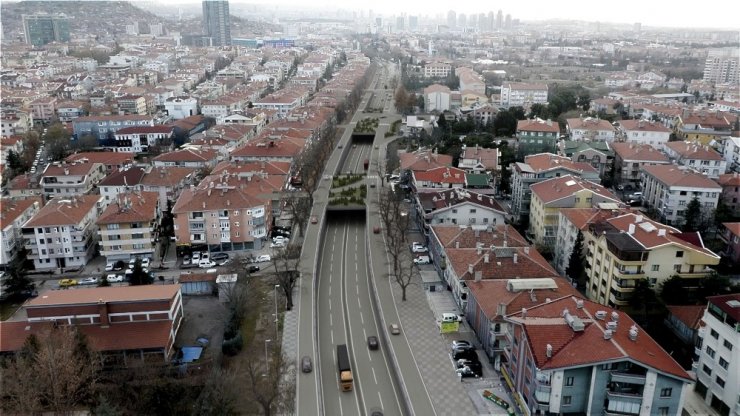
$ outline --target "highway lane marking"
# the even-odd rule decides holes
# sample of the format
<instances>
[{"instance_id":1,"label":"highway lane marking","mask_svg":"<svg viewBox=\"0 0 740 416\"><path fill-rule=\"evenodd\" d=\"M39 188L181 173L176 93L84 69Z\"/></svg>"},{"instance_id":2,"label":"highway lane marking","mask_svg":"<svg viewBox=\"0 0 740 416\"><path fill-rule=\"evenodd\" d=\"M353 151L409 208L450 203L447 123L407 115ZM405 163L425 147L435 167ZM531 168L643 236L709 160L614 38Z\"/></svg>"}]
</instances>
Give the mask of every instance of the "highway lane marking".
<instances>
[{"instance_id":1,"label":"highway lane marking","mask_svg":"<svg viewBox=\"0 0 740 416\"><path fill-rule=\"evenodd\" d=\"M371 367L372 372L375 383L378 384L378 383L374 367ZM379 398L380 396L380 392L378 392Z\"/></svg>"},{"instance_id":2,"label":"highway lane marking","mask_svg":"<svg viewBox=\"0 0 740 416\"><path fill-rule=\"evenodd\" d=\"M361 322L364 326L364 318L363 314L360 314Z\"/></svg>"},{"instance_id":3,"label":"highway lane marking","mask_svg":"<svg viewBox=\"0 0 740 416\"><path fill-rule=\"evenodd\" d=\"M330 285L329 287L328 296L331 297L331 289L332 289Z\"/></svg>"},{"instance_id":4,"label":"highway lane marking","mask_svg":"<svg viewBox=\"0 0 740 416\"><path fill-rule=\"evenodd\" d=\"M332 345L334 345L334 337L333 330L332 328L330 332L331 340ZM336 361L336 358L335 359Z\"/></svg>"},{"instance_id":5,"label":"highway lane marking","mask_svg":"<svg viewBox=\"0 0 740 416\"><path fill-rule=\"evenodd\" d=\"M330 316L330 326L333 326L333 314L328 315Z\"/></svg>"},{"instance_id":6,"label":"highway lane marking","mask_svg":"<svg viewBox=\"0 0 740 416\"><path fill-rule=\"evenodd\" d=\"M384 404L383 403L382 397L379 391L378 394L378 395L381 406L381 408L385 408Z\"/></svg>"}]
</instances>

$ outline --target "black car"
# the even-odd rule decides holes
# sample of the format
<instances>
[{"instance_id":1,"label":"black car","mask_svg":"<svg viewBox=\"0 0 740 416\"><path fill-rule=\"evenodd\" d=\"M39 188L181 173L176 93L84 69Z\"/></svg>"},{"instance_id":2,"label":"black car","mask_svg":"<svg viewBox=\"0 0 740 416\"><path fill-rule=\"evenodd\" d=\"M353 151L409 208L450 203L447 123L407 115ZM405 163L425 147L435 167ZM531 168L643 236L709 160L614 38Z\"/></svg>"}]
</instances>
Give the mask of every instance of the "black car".
<instances>
[{"instance_id":1,"label":"black car","mask_svg":"<svg viewBox=\"0 0 740 416\"><path fill-rule=\"evenodd\" d=\"M452 358L455 360L466 359L472 361L477 361L479 360L475 350L467 349L462 350L453 351L452 354Z\"/></svg>"},{"instance_id":2,"label":"black car","mask_svg":"<svg viewBox=\"0 0 740 416\"><path fill-rule=\"evenodd\" d=\"M379 344L378 339L376 336L369 336L367 340L368 342L368 346L370 350L376 350L379 348Z\"/></svg>"},{"instance_id":3,"label":"black car","mask_svg":"<svg viewBox=\"0 0 740 416\"><path fill-rule=\"evenodd\" d=\"M212 261L220 261L227 260L229 257L230 256L226 253L220 252L218 253L212 253L210 257Z\"/></svg>"},{"instance_id":4,"label":"black car","mask_svg":"<svg viewBox=\"0 0 740 416\"><path fill-rule=\"evenodd\" d=\"M482 377L482 373L481 369L475 370L471 368L466 366L457 370L460 375L462 378L473 377Z\"/></svg>"},{"instance_id":5,"label":"black car","mask_svg":"<svg viewBox=\"0 0 740 416\"><path fill-rule=\"evenodd\" d=\"M248 267L248 272L250 273L254 273L259 271L260 269L260 267L256 265L252 265Z\"/></svg>"}]
</instances>

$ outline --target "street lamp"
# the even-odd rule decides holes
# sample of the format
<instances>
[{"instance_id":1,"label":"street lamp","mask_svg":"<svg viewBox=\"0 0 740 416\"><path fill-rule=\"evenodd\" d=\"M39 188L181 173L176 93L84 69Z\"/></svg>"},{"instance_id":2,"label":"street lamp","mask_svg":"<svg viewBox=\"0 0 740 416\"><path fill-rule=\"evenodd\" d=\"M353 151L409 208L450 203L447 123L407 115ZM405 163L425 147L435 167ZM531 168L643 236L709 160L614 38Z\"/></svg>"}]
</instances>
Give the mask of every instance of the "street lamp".
<instances>
[{"instance_id":1,"label":"street lamp","mask_svg":"<svg viewBox=\"0 0 740 416\"><path fill-rule=\"evenodd\" d=\"M276 337L277 339L278 335L278 314L277 295L277 290L280 286L279 284L275 284L274 286L275 316Z\"/></svg>"},{"instance_id":2,"label":"street lamp","mask_svg":"<svg viewBox=\"0 0 740 416\"><path fill-rule=\"evenodd\" d=\"M268 350L268 343L272 342L271 341L271 339L267 339L263 342L265 342L265 360L266 370L266 374L269 374L269 369Z\"/></svg>"}]
</instances>

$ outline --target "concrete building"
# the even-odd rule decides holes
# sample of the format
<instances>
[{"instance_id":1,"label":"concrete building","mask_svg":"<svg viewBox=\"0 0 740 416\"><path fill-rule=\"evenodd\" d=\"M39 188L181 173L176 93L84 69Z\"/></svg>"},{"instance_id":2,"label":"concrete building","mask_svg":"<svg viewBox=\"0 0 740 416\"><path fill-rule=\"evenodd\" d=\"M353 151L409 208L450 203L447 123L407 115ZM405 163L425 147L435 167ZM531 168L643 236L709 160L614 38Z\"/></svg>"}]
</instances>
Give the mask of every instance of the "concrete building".
<instances>
[{"instance_id":1,"label":"concrete building","mask_svg":"<svg viewBox=\"0 0 740 416\"><path fill-rule=\"evenodd\" d=\"M91 259L95 251L97 242L97 228L95 224L102 204L102 195L78 195L65 198L56 198L50 201L23 226L22 230L25 241L25 247L28 252L28 259L33 261L35 270L51 270L82 267Z\"/></svg>"},{"instance_id":2,"label":"concrete building","mask_svg":"<svg viewBox=\"0 0 740 416\"><path fill-rule=\"evenodd\" d=\"M421 224L450 224L465 225L475 228L483 228L505 223L506 211L493 197L461 189L455 189L437 192L420 192L415 195L419 203L415 205Z\"/></svg>"},{"instance_id":3,"label":"concrete building","mask_svg":"<svg viewBox=\"0 0 740 416\"><path fill-rule=\"evenodd\" d=\"M43 202L40 197L33 197L22 199L11 199L4 196L0 201L0 233L1 237L0 258L0 268L5 269L17 256L25 244L22 233L22 226L40 210Z\"/></svg>"},{"instance_id":4,"label":"concrete building","mask_svg":"<svg viewBox=\"0 0 740 416\"><path fill-rule=\"evenodd\" d=\"M572 118L566 120L566 131L572 140L577 141L599 141L614 142L616 135L616 130L609 121L597 118L588 117L584 118Z\"/></svg>"},{"instance_id":5,"label":"concrete building","mask_svg":"<svg viewBox=\"0 0 740 416\"><path fill-rule=\"evenodd\" d=\"M147 153L152 146L156 147L164 143L172 143L174 136L174 127L161 125L155 126L140 126L128 127L118 130L115 134L115 145L114 150L118 152Z\"/></svg>"},{"instance_id":6,"label":"concrete building","mask_svg":"<svg viewBox=\"0 0 740 416\"><path fill-rule=\"evenodd\" d=\"M707 307L702 319L705 326L699 329L699 340L695 349L698 359L693 366L698 378L696 382L695 391L704 398L706 403L720 414L740 415L740 346L740 294L734 294L709 297Z\"/></svg>"},{"instance_id":7,"label":"concrete building","mask_svg":"<svg viewBox=\"0 0 740 416\"><path fill-rule=\"evenodd\" d=\"M450 110L450 95L451 93L449 87L438 84L434 84L424 89L425 107L425 111L429 112L436 111L441 112Z\"/></svg>"},{"instance_id":8,"label":"concrete building","mask_svg":"<svg viewBox=\"0 0 740 416\"><path fill-rule=\"evenodd\" d=\"M565 175L573 175L596 183L600 182L598 171L589 164L571 161L570 159L550 153L539 154L526 156L523 163L517 162L512 166L511 187L512 191L511 212L514 217L514 221L520 221L524 218L529 218L531 195L530 185L551 178L559 177Z\"/></svg>"},{"instance_id":9,"label":"concrete building","mask_svg":"<svg viewBox=\"0 0 740 416\"><path fill-rule=\"evenodd\" d=\"M569 158L575 162L588 163L598 171L602 179L611 172L614 159L614 152L611 147L610 143L601 141L581 142L567 140L563 140L558 143L558 154Z\"/></svg>"},{"instance_id":10,"label":"concrete building","mask_svg":"<svg viewBox=\"0 0 740 416\"><path fill-rule=\"evenodd\" d=\"M47 165L41 176L39 183L43 189L43 193L46 198L77 196L91 193L99 182L105 177L106 173L105 166L101 163L96 163L83 159L72 163L56 162Z\"/></svg>"},{"instance_id":11,"label":"concrete building","mask_svg":"<svg viewBox=\"0 0 740 416\"><path fill-rule=\"evenodd\" d=\"M620 131L623 136L625 141L632 143L648 144L659 150L664 150L665 143L668 143L672 130L657 122L644 120L623 120L619 122L620 124Z\"/></svg>"},{"instance_id":12,"label":"concrete building","mask_svg":"<svg viewBox=\"0 0 740 416\"><path fill-rule=\"evenodd\" d=\"M222 46L231 45L229 4L228 0L204 0L202 3L203 19L203 33L207 36L211 38L211 46Z\"/></svg>"},{"instance_id":13,"label":"concrete building","mask_svg":"<svg viewBox=\"0 0 740 416\"><path fill-rule=\"evenodd\" d=\"M675 275L683 279L694 280L693 287L699 284L695 281L711 275L712 271L710 267L719 264L720 257L706 247L698 233L682 233L676 229L651 220L639 213L627 213L592 223L584 234L584 247L587 247L586 260L587 285L586 292L588 298L598 303L612 307L620 307L628 305L638 281L646 278L651 287L658 288L665 281Z\"/></svg>"},{"instance_id":14,"label":"concrete building","mask_svg":"<svg viewBox=\"0 0 740 416\"><path fill-rule=\"evenodd\" d=\"M732 84L740 84L740 56L736 48L723 49L710 51L705 62L703 76L703 80L715 84L721 84L725 83Z\"/></svg>"},{"instance_id":15,"label":"concrete building","mask_svg":"<svg viewBox=\"0 0 740 416\"><path fill-rule=\"evenodd\" d=\"M720 232L720 239L725 245L725 247L721 254L724 257L729 258L732 262L736 264L740 263L740 222L726 222L722 224Z\"/></svg>"},{"instance_id":16,"label":"concrete building","mask_svg":"<svg viewBox=\"0 0 740 416\"><path fill-rule=\"evenodd\" d=\"M517 122L517 128L516 135L518 142L518 150L520 154L528 154L544 152L555 152L558 139L560 136L560 129L558 123L551 120L544 120L537 118L528 120L521 120Z\"/></svg>"},{"instance_id":17,"label":"concrete building","mask_svg":"<svg viewBox=\"0 0 740 416\"><path fill-rule=\"evenodd\" d=\"M647 165L666 165L670 164L670 160L664 153L659 151L652 146L647 144L639 144L623 142L615 142L610 145L615 154L614 165L614 183L618 185L623 185L627 189L634 189L640 184L642 168Z\"/></svg>"},{"instance_id":18,"label":"concrete building","mask_svg":"<svg viewBox=\"0 0 740 416\"><path fill-rule=\"evenodd\" d=\"M155 258L156 241L158 238L162 211L157 193L128 190L117 194L97 220L100 238L100 254L105 257L108 262L119 260L127 261L132 258Z\"/></svg>"},{"instance_id":19,"label":"concrete building","mask_svg":"<svg viewBox=\"0 0 740 416\"><path fill-rule=\"evenodd\" d=\"M53 42L70 42L69 19L66 15L60 14L37 14L35 15L23 15L22 18L25 40L27 44L35 46L41 46Z\"/></svg>"},{"instance_id":20,"label":"concrete building","mask_svg":"<svg viewBox=\"0 0 740 416\"><path fill-rule=\"evenodd\" d=\"M504 363L501 368L505 381L514 393L514 398L531 414L658 415L681 415L685 388L692 380L688 373L626 314L574 296L563 296L511 314L506 317Z\"/></svg>"},{"instance_id":21,"label":"concrete building","mask_svg":"<svg viewBox=\"0 0 740 416\"><path fill-rule=\"evenodd\" d=\"M721 142L722 146L722 153L727 165L728 172L740 172L740 137L728 137Z\"/></svg>"},{"instance_id":22,"label":"concrete building","mask_svg":"<svg viewBox=\"0 0 740 416\"><path fill-rule=\"evenodd\" d=\"M548 104L548 88L546 84L515 83L509 82L505 82L501 88L501 94L500 105L505 108L520 106L527 109L533 104Z\"/></svg>"},{"instance_id":23,"label":"concrete building","mask_svg":"<svg viewBox=\"0 0 740 416\"><path fill-rule=\"evenodd\" d=\"M702 146L701 144L694 142L679 141L666 143L665 147L665 151L673 163L690 168L705 175L710 178L717 179L726 172L727 164L720 153L707 145Z\"/></svg>"},{"instance_id":24,"label":"concrete building","mask_svg":"<svg viewBox=\"0 0 740 416\"><path fill-rule=\"evenodd\" d=\"M452 66L448 63L436 62L425 64L424 69L424 78L446 78L451 74L452 70Z\"/></svg>"},{"instance_id":25,"label":"concrete building","mask_svg":"<svg viewBox=\"0 0 740 416\"><path fill-rule=\"evenodd\" d=\"M125 193L131 190L140 190L140 184L145 174L145 168L138 166L128 166L110 173L98 183L99 194L103 197L103 209L113 202L117 200L119 194Z\"/></svg>"},{"instance_id":26,"label":"concrete building","mask_svg":"<svg viewBox=\"0 0 740 416\"><path fill-rule=\"evenodd\" d=\"M734 217L740 217L740 174L735 172L722 175L717 179L717 182L722 188L721 198L725 205L729 207Z\"/></svg>"},{"instance_id":27,"label":"concrete building","mask_svg":"<svg viewBox=\"0 0 740 416\"><path fill-rule=\"evenodd\" d=\"M165 109L170 117L175 120L180 120L195 115L199 114L198 107L198 101L196 98L179 96L177 97L172 97L167 99L164 104Z\"/></svg>"},{"instance_id":28,"label":"concrete building","mask_svg":"<svg viewBox=\"0 0 740 416\"><path fill-rule=\"evenodd\" d=\"M117 131L127 127L142 126L154 126L154 119L152 116L132 115L112 115L108 116L92 116L78 117L72 121L73 130L78 139L86 135L91 135L95 137L99 143L103 144L114 140L114 136Z\"/></svg>"},{"instance_id":29,"label":"concrete building","mask_svg":"<svg viewBox=\"0 0 740 416\"><path fill-rule=\"evenodd\" d=\"M692 199L697 198L705 215L710 214L716 209L722 188L719 184L703 175L687 168L670 165L649 165L643 167L641 185L644 203L647 207L656 209L662 223L673 225L681 225L684 220L684 215L688 204Z\"/></svg>"},{"instance_id":30,"label":"concrete building","mask_svg":"<svg viewBox=\"0 0 740 416\"><path fill-rule=\"evenodd\" d=\"M567 208L593 208L605 203L620 204L620 199L602 186L575 176L564 175L539 182L531 185L531 201L529 213L529 228L537 245L550 250L554 249L557 235L560 209Z\"/></svg>"}]
</instances>

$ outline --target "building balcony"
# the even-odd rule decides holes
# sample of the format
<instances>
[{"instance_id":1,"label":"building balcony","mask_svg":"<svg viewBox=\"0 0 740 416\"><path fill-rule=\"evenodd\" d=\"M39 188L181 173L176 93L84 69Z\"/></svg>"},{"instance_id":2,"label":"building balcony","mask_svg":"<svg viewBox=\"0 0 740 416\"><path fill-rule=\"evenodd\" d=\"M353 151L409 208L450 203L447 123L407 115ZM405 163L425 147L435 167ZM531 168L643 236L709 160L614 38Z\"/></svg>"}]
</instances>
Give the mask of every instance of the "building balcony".
<instances>
[{"instance_id":1,"label":"building balcony","mask_svg":"<svg viewBox=\"0 0 740 416\"><path fill-rule=\"evenodd\" d=\"M704 268L702 269L693 271L681 272L675 272L675 274L682 278L702 278L707 276L712 270L709 268Z\"/></svg>"},{"instance_id":2,"label":"building balcony","mask_svg":"<svg viewBox=\"0 0 740 416\"><path fill-rule=\"evenodd\" d=\"M634 384L643 385L646 383L646 375L639 373L616 372L611 372L611 381L614 382Z\"/></svg>"},{"instance_id":3,"label":"building balcony","mask_svg":"<svg viewBox=\"0 0 740 416\"><path fill-rule=\"evenodd\" d=\"M621 293L631 293L636 286L636 280L630 279L620 279L616 278L611 280L611 289Z\"/></svg>"},{"instance_id":4,"label":"building balcony","mask_svg":"<svg viewBox=\"0 0 740 416\"><path fill-rule=\"evenodd\" d=\"M640 279L645 277L645 272L641 269L623 269L615 268L613 273L617 276L622 277L630 279Z\"/></svg>"},{"instance_id":5,"label":"building balcony","mask_svg":"<svg viewBox=\"0 0 740 416\"><path fill-rule=\"evenodd\" d=\"M704 338L706 334L706 330L707 331L705 327L701 327L697 330L697 334L698 338Z\"/></svg>"},{"instance_id":6,"label":"building balcony","mask_svg":"<svg viewBox=\"0 0 740 416\"><path fill-rule=\"evenodd\" d=\"M607 399L611 401L618 401L630 403L641 403L643 398L642 393L635 392L631 391L617 391L607 390Z\"/></svg>"},{"instance_id":7,"label":"building balcony","mask_svg":"<svg viewBox=\"0 0 740 416\"><path fill-rule=\"evenodd\" d=\"M625 306L629 304L629 299L625 299L617 297L614 293L610 293L609 297L610 303L611 301L614 305L621 306Z\"/></svg>"}]
</instances>

